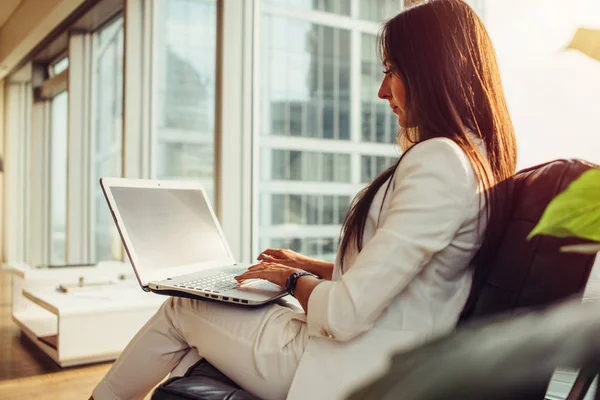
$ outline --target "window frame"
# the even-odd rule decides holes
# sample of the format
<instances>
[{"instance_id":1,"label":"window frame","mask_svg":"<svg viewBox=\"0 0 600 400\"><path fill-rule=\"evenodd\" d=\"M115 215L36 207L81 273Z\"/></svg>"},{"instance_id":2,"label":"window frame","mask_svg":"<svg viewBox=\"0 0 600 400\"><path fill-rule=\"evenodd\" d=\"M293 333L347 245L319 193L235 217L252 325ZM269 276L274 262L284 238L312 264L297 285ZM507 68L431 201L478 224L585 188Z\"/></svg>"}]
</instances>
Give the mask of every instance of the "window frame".
<instances>
[{"instance_id":1,"label":"window frame","mask_svg":"<svg viewBox=\"0 0 600 400\"><path fill-rule=\"evenodd\" d=\"M97 118L97 94L98 87L96 77L99 65L99 59L109 48L116 36L123 30L123 74L125 57L124 49L125 45L125 34L124 13L120 12L107 20L99 27L88 34L90 54L89 71L89 126L88 144L87 149L89 155L86 173L87 179L88 191L86 201L86 214L88 221L85 238L88 247L87 260L92 262L113 261L124 261L124 247L120 246L118 251L112 248L110 259L101 259L96 252L96 205L95 200L96 194L100 189L96 167L97 163L96 141L98 133L96 122ZM123 157L123 143L124 139L123 122L121 120L121 135L120 152L121 162L120 170L116 176L122 176L124 162ZM107 27L113 30L108 32L109 38L105 40L102 47L97 47L96 43L100 34L106 34ZM106 203L102 200L103 206L109 211ZM115 226L114 234L118 234ZM124 91L122 99L124 104ZM115 236L109 239L114 240Z\"/></svg>"},{"instance_id":2,"label":"window frame","mask_svg":"<svg viewBox=\"0 0 600 400\"><path fill-rule=\"evenodd\" d=\"M216 212L236 260L244 262L252 262L251 250L254 237L252 231L256 219L252 211L255 201L252 189L252 177L257 165L253 157L255 141L252 135L255 125L254 115L255 99L254 80L256 71L253 67L256 48L254 27L255 21L253 12L257 0L246 0L241 7L238 0L219 0L217 4L217 42L215 144L216 153L215 162L215 176Z\"/></svg>"},{"instance_id":3,"label":"window frame","mask_svg":"<svg viewBox=\"0 0 600 400\"><path fill-rule=\"evenodd\" d=\"M215 200L213 206L234 255L238 261L249 262L252 218L251 212L251 169L247 167L252 163L251 154L252 139L249 134L252 127L252 65L253 51L252 10L255 0L246 0L240 8L239 0L215 0L217 5L217 31L214 146L215 150L214 176ZM125 5L125 29L124 116L123 176L129 178L151 178L156 167L151 135L153 98L150 88L153 80L153 36L155 32L155 0L128 0Z\"/></svg>"},{"instance_id":4,"label":"window frame","mask_svg":"<svg viewBox=\"0 0 600 400\"><path fill-rule=\"evenodd\" d=\"M22 262L27 260L32 246L30 239L30 207L29 196L31 181L30 171L33 160L30 149L27 145L31 140L31 120L33 99L31 86L32 66L28 63L14 73L5 78L2 84L2 96L3 128L2 153L4 170L1 177L2 183L2 214L3 219L2 250L2 261L7 263Z\"/></svg>"},{"instance_id":5,"label":"window frame","mask_svg":"<svg viewBox=\"0 0 600 400\"><path fill-rule=\"evenodd\" d=\"M91 128L92 120L91 99L93 63L92 58L92 34L88 32L72 32L69 37L69 88L76 89L69 91L68 151L67 202L68 206L67 217L67 263L86 263L90 261L90 248L89 227L91 222L90 213L90 171L92 159L90 149Z\"/></svg>"}]
</instances>

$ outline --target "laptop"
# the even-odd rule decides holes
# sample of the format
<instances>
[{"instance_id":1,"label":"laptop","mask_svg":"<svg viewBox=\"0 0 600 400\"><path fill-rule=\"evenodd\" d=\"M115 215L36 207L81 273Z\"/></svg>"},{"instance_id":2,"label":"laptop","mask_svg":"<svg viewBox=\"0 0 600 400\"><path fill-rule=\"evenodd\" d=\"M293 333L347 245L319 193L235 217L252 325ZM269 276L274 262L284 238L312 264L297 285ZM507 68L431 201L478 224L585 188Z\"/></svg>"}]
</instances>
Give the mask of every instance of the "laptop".
<instances>
[{"instance_id":1,"label":"laptop","mask_svg":"<svg viewBox=\"0 0 600 400\"><path fill-rule=\"evenodd\" d=\"M281 287L263 280L250 280L240 284L233 278L246 270L251 265L236 263L219 223L212 209L202 185L196 182L151 180L116 178L101 178L100 183L137 279L144 290L165 295L205 299L247 306L258 306L275 300L287 294Z\"/></svg>"}]
</instances>

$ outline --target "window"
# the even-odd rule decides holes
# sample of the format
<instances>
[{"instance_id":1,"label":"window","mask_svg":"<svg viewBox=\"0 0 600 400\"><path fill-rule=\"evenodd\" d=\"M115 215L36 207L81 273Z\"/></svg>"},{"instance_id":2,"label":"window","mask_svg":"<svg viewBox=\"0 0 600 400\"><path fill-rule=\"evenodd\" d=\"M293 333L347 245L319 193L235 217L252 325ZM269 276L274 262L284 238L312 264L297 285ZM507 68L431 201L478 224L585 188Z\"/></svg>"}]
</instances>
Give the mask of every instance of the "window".
<instances>
[{"instance_id":1,"label":"window","mask_svg":"<svg viewBox=\"0 0 600 400\"><path fill-rule=\"evenodd\" d=\"M30 213L31 187L32 183L30 167L32 161L31 152L31 108L32 104L31 77L31 65L26 65L16 72L5 78L4 150L2 156L3 169L2 174L5 189L3 191L4 200L3 227L4 232L3 237L4 241L3 246L4 262L8 264L18 262L29 261L31 246Z\"/></svg>"},{"instance_id":2,"label":"window","mask_svg":"<svg viewBox=\"0 0 600 400\"><path fill-rule=\"evenodd\" d=\"M55 76L67 70L69 66L69 58L65 56L59 59L50 66L49 73L50 77Z\"/></svg>"},{"instance_id":3,"label":"window","mask_svg":"<svg viewBox=\"0 0 600 400\"><path fill-rule=\"evenodd\" d=\"M315 10L349 16L351 7L351 0L277 0L264 0L266 4L300 10Z\"/></svg>"},{"instance_id":4,"label":"window","mask_svg":"<svg viewBox=\"0 0 600 400\"><path fill-rule=\"evenodd\" d=\"M262 42L262 56L269 62L264 65L263 80L261 86L263 105L268 112L264 114L261 127L267 135L275 135L350 140L350 31L316 24L288 17L267 14L262 17L262 26L265 31Z\"/></svg>"},{"instance_id":5,"label":"window","mask_svg":"<svg viewBox=\"0 0 600 400\"><path fill-rule=\"evenodd\" d=\"M341 225L348 210L350 202L350 196L339 196L329 195L321 196L317 195L287 194L275 194L271 196L271 226L284 225Z\"/></svg>"},{"instance_id":6,"label":"window","mask_svg":"<svg viewBox=\"0 0 600 400\"><path fill-rule=\"evenodd\" d=\"M92 214L91 235L92 246L90 258L95 261L121 259L120 244L120 239L98 182L100 177L120 177L122 173L123 79L123 47L124 43L123 18L119 17L95 33L93 47L94 66L93 75L94 82L93 89L93 98L94 118L92 130L91 151L93 162L91 170L92 177L90 181L93 193L91 210Z\"/></svg>"},{"instance_id":7,"label":"window","mask_svg":"<svg viewBox=\"0 0 600 400\"><path fill-rule=\"evenodd\" d=\"M367 156L363 155L361 158L361 182L368 183L372 181L380 173L394 164L397 160L397 158L378 156Z\"/></svg>"},{"instance_id":8,"label":"window","mask_svg":"<svg viewBox=\"0 0 600 400\"><path fill-rule=\"evenodd\" d=\"M271 167L272 172L271 177L274 180L308 181L319 182L350 182L350 156L346 154L325 153L304 151L276 150L272 150ZM269 162L266 157L263 162Z\"/></svg>"},{"instance_id":9,"label":"window","mask_svg":"<svg viewBox=\"0 0 600 400\"><path fill-rule=\"evenodd\" d=\"M51 100L50 121L50 182L49 186L50 210L50 264L62 264L66 262L66 231L67 209L67 148L68 132L67 128L68 118L68 93L63 91Z\"/></svg>"},{"instance_id":10,"label":"window","mask_svg":"<svg viewBox=\"0 0 600 400\"><path fill-rule=\"evenodd\" d=\"M383 21L394 16L398 12L399 8L399 0L360 0L360 18L367 20L377 22Z\"/></svg>"},{"instance_id":11,"label":"window","mask_svg":"<svg viewBox=\"0 0 600 400\"><path fill-rule=\"evenodd\" d=\"M152 90L153 94L152 131L153 175L160 179L192 179L199 180L204 184L210 199L214 198L215 109L216 19L216 0L161 0L154 1L155 17L153 32L153 71Z\"/></svg>"},{"instance_id":12,"label":"window","mask_svg":"<svg viewBox=\"0 0 600 400\"><path fill-rule=\"evenodd\" d=\"M361 44L362 48L361 55L361 114L362 118L361 133L361 139L366 142L393 143L398 130L397 117L392 113L388 103L372 95L378 92L381 82L383 68L381 62L378 58L377 49L377 36L369 34L362 34L361 39Z\"/></svg>"},{"instance_id":13,"label":"window","mask_svg":"<svg viewBox=\"0 0 600 400\"><path fill-rule=\"evenodd\" d=\"M367 183L397 158L394 144L397 128L397 120L386 103L376 97L383 74L376 50L376 36L383 18L400 10L400 1L342 1L262 0L259 4L260 10L259 27L258 82L254 85L259 89L258 120L258 136L260 173L257 188L260 201L258 234L260 247L288 247L308 255L333 260L338 245L340 230L352 198ZM255 253L264 249L254 248Z\"/></svg>"}]
</instances>

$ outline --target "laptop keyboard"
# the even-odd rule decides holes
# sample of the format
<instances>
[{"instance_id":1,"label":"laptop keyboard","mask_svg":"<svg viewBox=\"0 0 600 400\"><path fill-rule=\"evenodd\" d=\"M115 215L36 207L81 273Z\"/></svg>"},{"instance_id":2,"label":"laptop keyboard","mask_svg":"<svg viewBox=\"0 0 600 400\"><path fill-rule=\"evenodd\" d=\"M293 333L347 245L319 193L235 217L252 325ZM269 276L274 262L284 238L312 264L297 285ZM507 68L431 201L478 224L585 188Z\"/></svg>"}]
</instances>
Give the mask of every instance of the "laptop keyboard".
<instances>
[{"instance_id":1,"label":"laptop keyboard","mask_svg":"<svg viewBox=\"0 0 600 400\"><path fill-rule=\"evenodd\" d=\"M239 283L233 278L247 270L245 269L241 269L239 270L229 271L203 277L193 280L174 285L181 288L193 289L218 293L225 292L239 287ZM245 287L248 283L257 282L260 280L254 279L250 280L247 280L244 284Z\"/></svg>"}]
</instances>

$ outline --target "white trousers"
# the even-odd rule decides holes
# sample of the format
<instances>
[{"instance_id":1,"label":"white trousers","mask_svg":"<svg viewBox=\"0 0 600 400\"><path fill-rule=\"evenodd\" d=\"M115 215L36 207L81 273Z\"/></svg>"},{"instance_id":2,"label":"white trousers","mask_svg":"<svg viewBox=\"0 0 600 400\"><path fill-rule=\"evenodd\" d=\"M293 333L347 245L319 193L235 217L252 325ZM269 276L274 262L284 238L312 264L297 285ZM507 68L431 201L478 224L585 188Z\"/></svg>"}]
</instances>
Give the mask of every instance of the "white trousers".
<instances>
[{"instance_id":1,"label":"white trousers","mask_svg":"<svg viewBox=\"0 0 600 400\"><path fill-rule=\"evenodd\" d=\"M262 399L285 399L308 340L307 329L303 312L281 303L255 308L244 308L232 305L173 297L168 299L132 340L93 392L94 400L117 399L142 399L154 386L175 369L175 374L181 374L195 361L203 357L247 391ZM177 367L184 358L183 366Z\"/></svg>"}]
</instances>

